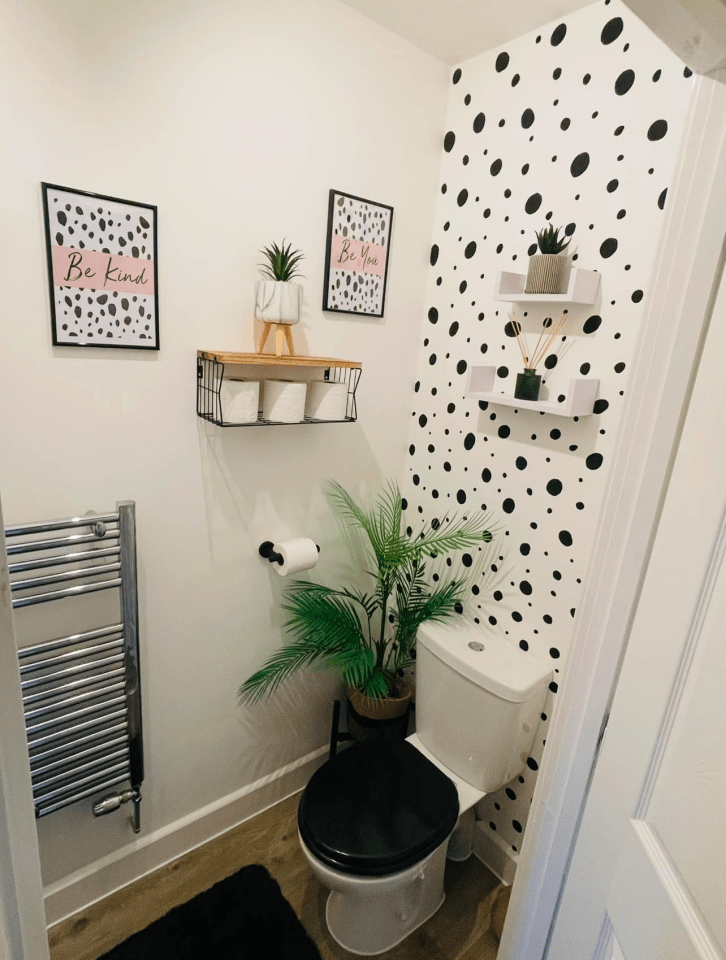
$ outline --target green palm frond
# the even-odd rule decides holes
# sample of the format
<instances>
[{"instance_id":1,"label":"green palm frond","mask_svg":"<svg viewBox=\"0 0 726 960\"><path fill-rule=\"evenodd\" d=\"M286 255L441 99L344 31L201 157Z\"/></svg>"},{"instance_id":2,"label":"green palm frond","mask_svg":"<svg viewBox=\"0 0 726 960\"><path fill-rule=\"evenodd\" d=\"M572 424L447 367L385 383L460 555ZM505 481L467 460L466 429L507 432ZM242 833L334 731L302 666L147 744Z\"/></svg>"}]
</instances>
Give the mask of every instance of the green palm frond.
<instances>
[{"instance_id":1,"label":"green palm frond","mask_svg":"<svg viewBox=\"0 0 726 960\"><path fill-rule=\"evenodd\" d=\"M299 669L312 663L325 655L325 651L316 648L304 640L287 645L274 653L261 668L243 683L238 692L239 704L252 704L275 692L279 685Z\"/></svg>"},{"instance_id":2,"label":"green palm frond","mask_svg":"<svg viewBox=\"0 0 726 960\"><path fill-rule=\"evenodd\" d=\"M375 700L387 697L393 684L392 674L379 668L373 671L365 682L359 686L360 691L370 699Z\"/></svg>"},{"instance_id":3,"label":"green palm frond","mask_svg":"<svg viewBox=\"0 0 726 960\"><path fill-rule=\"evenodd\" d=\"M287 590L286 602L281 606L291 615L284 625L285 630L293 636L296 641L304 641L322 651L336 652L341 648L365 643L364 632L353 601L333 590L303 581L293 581Z\"/></svg>"}]
</instances>

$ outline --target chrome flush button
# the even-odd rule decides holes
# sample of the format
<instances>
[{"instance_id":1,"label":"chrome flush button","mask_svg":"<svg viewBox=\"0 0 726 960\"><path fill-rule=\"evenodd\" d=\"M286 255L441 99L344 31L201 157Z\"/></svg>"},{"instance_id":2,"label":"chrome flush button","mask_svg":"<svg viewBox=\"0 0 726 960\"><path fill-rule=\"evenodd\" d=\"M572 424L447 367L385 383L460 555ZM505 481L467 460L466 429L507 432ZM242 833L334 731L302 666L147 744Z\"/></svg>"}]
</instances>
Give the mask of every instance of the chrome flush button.
<instances>
[{"instance_id":1,"label":"chrome flush button","mask_svg":"<svg viewBox=\"0 0 726 960\"><path fill-rule=\"evenodd\" d=\"M483 644L476 641L472 641L468 643L468 647L473 650L479 652L483 651L485 648Z\"/></svg>"}]
</instances>

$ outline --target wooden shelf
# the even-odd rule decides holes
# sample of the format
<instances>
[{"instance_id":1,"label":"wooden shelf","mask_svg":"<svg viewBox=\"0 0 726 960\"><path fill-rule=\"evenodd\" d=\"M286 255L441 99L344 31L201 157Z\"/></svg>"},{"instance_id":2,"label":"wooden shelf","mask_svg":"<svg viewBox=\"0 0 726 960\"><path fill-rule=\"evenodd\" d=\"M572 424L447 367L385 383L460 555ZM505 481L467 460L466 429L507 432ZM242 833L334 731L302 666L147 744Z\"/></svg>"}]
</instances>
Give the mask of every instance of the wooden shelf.
<instances>
[{"instance_id":1,"label":"wooden shelf","mask_svg":"<svg viewBox=\"0 0 726 960\"><path fill-rule=\"evenodd\" d=\"M356 391L363 367L360 362L330 358L303 356L278 356L274 354L198 350L197 355L197 416L220 427L241 427L313 424L350 423L357 421ZM253 374L249 374L250 379L275 379L284 370L288 374L282 378L304 382L321 378L313 373L316 368L325 370L323 379L332 383L344 383L347 393L345 414L340 420L319 420L308 417L291 423L263 419L261 409L256 420L244 423L232 422L224 419L221 391L227 365L251 366L259 369Z\"/></svg>"},{"instance_id":2,"label":"wooden shelf","mask_svg":"<svg viewBox=\"0 0 726 960\"><path fill-rule=\"evenodd\" d=\"M517 399L496 389L496 366L475 366L470 368L467 396L476 399L507 406L538 411L571 418L591 415L599 386L599 379L589 379L579 378L570 380L565 392L565 398L561 403L556 400L544 399L529 401Z\"/></svg>"},{"instance_id":3,"label":"wooden shelf","mask_svg":"<svg viewBox=\"0 0 726 960\"><path fill-rule=\"evenodd\" d=\"M498 272L496 276L494 300L512 302L594 304L596 300L600 281L600 272L572 267L567 292L562 294L528 294L524 292L526 281L526 274L504 271Z\"/></svg>"},{"instance_id":4,"label":"wooden shelf","mask_svg":"<svg viewBox=\"0 0 726 960\"><path fill-rule=\"evenodd\" d=\"M224 364L241 364L292 367L332 367L354 369L362 369L362 364L358 362L338 359L306 356L283 356L279 357L274 354L256 353L240 353L225 351L200 351L197 352L198 358L209 360Z\"/></svg>"}]
</instances>

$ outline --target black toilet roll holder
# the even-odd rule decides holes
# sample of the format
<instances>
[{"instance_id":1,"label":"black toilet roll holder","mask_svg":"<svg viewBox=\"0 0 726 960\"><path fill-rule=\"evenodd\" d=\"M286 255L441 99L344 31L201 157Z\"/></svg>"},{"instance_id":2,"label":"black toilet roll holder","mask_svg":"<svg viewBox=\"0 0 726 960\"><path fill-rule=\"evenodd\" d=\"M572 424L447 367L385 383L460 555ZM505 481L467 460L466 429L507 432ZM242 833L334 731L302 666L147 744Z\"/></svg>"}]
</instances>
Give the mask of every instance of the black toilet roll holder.
<instances>
[{"instance_id":1,"label":"black toilet roll holder","mask_svg":"<svg viewBox=\"0 0 726 960\"><path fill-rule=\"evenodd\" d=\"M278 563L281 567L284 563L284 559L283 556L274 550L274 543L271 541L264 541L259 547L258 551L261 557L268 560L271 563ZM316 544L317 553L320 553L320 546Z\"/></svg>"}]
</instances>

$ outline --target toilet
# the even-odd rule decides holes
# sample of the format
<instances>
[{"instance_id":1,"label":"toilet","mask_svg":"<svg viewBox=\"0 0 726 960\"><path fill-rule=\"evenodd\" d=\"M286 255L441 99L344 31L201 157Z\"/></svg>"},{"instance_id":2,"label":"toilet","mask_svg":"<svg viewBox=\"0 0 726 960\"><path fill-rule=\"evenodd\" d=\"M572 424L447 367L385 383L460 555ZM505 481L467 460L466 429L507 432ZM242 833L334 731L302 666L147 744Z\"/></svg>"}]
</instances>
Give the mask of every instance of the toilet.
<instances>
[{"instance_id":1,"label":"toilet","mask_svg":"<svg viewBox=\"0 0 726 960\"><path fill-rule=\"evenodd\" d=\"M428 623L418 629L416 679L416 733L405 740L372 740L343 750L317 770L303 793L297 814L300 844L314 874L331 891L326 904L326 921L331 935L342 948L359 955L372 956L392 948L433 915L444 901L444 872L448 849L453 859L463 859L470 853L474 805L485 795L507 784L525 768L552 672L532 656L475 625L460 622L453 625Z\"/></svg>"}]
</instances>

